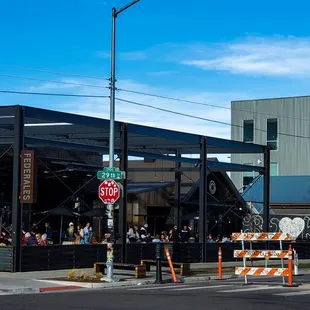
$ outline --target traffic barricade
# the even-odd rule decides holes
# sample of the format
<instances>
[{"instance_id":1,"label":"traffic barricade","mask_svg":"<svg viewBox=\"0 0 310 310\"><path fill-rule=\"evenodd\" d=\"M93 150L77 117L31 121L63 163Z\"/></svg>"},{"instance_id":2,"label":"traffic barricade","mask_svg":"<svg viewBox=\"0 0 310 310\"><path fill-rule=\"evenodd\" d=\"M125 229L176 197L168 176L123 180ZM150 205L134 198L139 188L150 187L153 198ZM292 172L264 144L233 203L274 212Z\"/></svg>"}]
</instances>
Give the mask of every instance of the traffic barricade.
<instances>
[{"instance_id":1,"label":"traffic barricade","mask_svg":"<svg viewBox=\"0 0 310 310\"><path fill-rule=\"evenodd\" d=\"M232 241L241 241L242 246L242 250L234 250L234 258L243 258L243 267L235 267L235 275L243 275L245 280L245 284L248 284L247 276L278 276L282 277L283 286L288 286L290 287L299 286L293 283L293 252L291 244L288 250L283 250L283 241L293 241L296 239L288 234L279 232L280 233L245 233L242 232L238 233L233 233L231 237ZM279 250L252 250L252 242L275 242L279 241ZM265 259L265 267L246 267L247 259L253 260L254 259ZM281 268L268 267L268 259L281 259ZM250 249L245 249L245 243L250 242ZM287 259L287 267L284 267L284 259ZM285 278L287 278L287 283L285 282Z\"/></svg>"}]
</instances>

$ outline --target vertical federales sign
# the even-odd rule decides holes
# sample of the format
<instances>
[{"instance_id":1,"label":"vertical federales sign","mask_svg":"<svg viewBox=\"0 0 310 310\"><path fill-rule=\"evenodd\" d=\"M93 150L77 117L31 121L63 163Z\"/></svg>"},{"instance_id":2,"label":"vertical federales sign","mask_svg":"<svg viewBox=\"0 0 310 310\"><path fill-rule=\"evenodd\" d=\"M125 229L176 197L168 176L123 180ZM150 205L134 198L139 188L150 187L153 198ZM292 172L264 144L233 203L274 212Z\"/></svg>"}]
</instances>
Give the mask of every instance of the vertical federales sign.
<instances>
[{"instance_id":1,"label":"vertical federales sign","mask_svg":"<svg viewBox=\"0 0 310 310\"><path fill-rule=\"evenodd\" d=\"M20 199L20 203L25 204L30 204L35 202L35 155L34 150L25 150L21 152L21 178Z\"/></svg>"}]
</instances>

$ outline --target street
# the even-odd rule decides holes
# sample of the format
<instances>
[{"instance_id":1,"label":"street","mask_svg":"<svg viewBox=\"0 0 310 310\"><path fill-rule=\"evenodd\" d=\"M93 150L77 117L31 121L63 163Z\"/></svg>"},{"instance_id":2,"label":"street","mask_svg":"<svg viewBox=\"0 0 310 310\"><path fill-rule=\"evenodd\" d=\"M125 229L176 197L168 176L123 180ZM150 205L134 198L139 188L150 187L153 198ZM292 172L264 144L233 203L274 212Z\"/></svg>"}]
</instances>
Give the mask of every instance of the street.
<instances>
[{"instance_id":1,"label":"street","mask_svg":"<svg viewBox=\"0 0 310 310\"><path fill-rule=\"evenodd\" d=\"M243 285L243 279L235 279L219 281L208 281L197 283L185 283L126 287L110 288L95 290L80 290L73 292L49 293L3 296L0 299L0 309L5 310L14 309L31 310L78 309L107 309L111 310L116 309L136 310L143 309L153 310L162 309L176 309L180 310L197 309L228 309L232 310L247 309L269 309L273 310L296 309L308 309L310 290L310 275L296 277L294 282L302 284L298 287L294 288L284 288L281 284L281 278L274 278L254 279L255 283L247 285Z\"/></svg>"}]
</instances>

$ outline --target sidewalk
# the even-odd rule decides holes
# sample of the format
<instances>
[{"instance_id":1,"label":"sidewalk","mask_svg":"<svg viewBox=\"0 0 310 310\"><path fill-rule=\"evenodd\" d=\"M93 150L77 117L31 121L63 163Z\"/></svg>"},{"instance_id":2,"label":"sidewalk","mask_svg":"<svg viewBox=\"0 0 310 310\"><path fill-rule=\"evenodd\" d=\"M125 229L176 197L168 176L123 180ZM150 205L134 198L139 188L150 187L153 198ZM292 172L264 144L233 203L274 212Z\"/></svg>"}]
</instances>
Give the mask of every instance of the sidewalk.
<instances>
[{"instance_id":1,"label":"sidewalk","mask_svg":"<svg viewBox=\"0 0 310 310\"><path fill-rule=\"evenodd\" d=\"M17 273L0 272L0 295L6 293L13 293L17 294L24 293L36 293L44 291L63 290L68 290L80 288L95 288L102 287L125 286L129 286L151 284L155 282L156 276L156 268L152 267L151 271L147 273L147 277L143 279L134 279L134 271L129 271L115 270L114 274L122 282L108 283L96 283L88 285L85 283L81 284L77 284L74 282L58 282L51 279L66 277L71 270L60 270L40 271ZM198 272L204 271L202 273L191 276L184 277L184 282L191 282L208 280L217 278L216 271L217 267L217 263L193 263L190 270ZM223 268L230 268L244 266L242 261L236 262L223 262ZM168 268L163 267L163 280L171 280L171 276ZM88 274L93 276L94 272L92 268L83 268L77 270L77 274L79 274L83 271L88 273ZM254 261L252 266L265 266L265 261ZM277 260L268 261L268 266L278 265L282 262ZM228 273L224 273L224 277L228 278L234 276L233 271ZM299 264L310 264L310 260L300 260ZM310 272L310 267L309 270L304 270L305 273Z\"/></svg>"}]
</instances>

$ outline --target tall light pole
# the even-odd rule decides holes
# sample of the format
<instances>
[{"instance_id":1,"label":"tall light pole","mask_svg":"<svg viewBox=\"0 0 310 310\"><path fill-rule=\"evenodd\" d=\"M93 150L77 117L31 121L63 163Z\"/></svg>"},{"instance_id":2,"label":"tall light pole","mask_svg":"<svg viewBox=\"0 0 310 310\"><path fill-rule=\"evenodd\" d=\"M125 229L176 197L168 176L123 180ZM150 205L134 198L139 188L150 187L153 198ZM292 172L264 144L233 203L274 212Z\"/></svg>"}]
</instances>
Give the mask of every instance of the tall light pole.
<instances>
[{"instance_id":1,"label":"tall light pole","mask_svg":"<svg viewBox=\"0 0 310 310\"><path fill-rule=\"evenodd\" d=\"M114 150L115 128L115 81L116 83L115 74L115 65L116 43L116 19L120 13L121 13L141 0L135 0L130 3L124 6L117 11L116 8L112 8L112 26L111 49L111 66L110 89L110 122L109 145L109 167L112 168L114 167ZM108 220L108 228L111 227L112 232L112 236L114 236L114 215L112 214L113 210L113 205L109 204L108 207L109 211ZM110 221L110 226L109 224Z\"/></svg>"},{"instance_id":2,"label":"tall light pole","mask_svg":"<svg viewBox=\"0 0 310 310\"><path fill-rule=\"evenodd\" d=\"M112 168L114 167L114 150L115 128L115 80L116 82L115 75L115 63L116 41L116 19L118 15L127 9L135 4L141 0L135 0L130 3L124 6L117 11L116 8L112 8L112 27L111 50L111 66L110 89L110 124L109 147L109 167Z\"/></svg>"}]
</instances>

